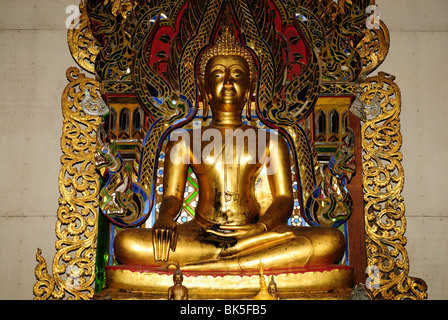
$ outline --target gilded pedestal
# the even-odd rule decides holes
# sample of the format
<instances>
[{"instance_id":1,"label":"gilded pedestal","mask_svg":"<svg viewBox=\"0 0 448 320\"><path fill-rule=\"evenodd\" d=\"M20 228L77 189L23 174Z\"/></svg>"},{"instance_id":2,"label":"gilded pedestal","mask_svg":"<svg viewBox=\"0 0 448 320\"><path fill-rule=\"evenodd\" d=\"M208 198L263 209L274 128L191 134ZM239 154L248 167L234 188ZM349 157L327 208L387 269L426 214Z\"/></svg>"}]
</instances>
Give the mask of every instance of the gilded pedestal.
<instances>
[{"instance_id":1,"label":"gilded pedestal","mask_svg":"<svg viewBox=\"0 0 448 320\"><path fill-rule=\"evenodd\" d=\"M280 299L348 299L352 290L353 278L353 268L346 266L335 265L322 267L288 269L284 270L265 270L264 275L269 278L273 274L277 287L277 291ZM168 288L173 285L173 271L159 271L154 268L133 266L110 266L106 270L108 288L95 296L96 299L110 298L115 299L167 299ZM260 290L260 275L256 273L222 273L216 272L200 273L183 270L184 279L183 283L188 289L190 299L253 299Z\"/></svg>"}]
</instances>

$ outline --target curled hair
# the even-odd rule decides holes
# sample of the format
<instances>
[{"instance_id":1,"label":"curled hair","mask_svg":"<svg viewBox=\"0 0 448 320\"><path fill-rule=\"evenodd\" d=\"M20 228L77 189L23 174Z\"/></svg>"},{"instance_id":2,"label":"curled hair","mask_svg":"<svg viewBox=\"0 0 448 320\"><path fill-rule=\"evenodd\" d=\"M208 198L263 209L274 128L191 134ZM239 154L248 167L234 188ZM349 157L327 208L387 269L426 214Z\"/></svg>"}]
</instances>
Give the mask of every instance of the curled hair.
<instances>
[{"instance_id":1,"label":"curled hair","mask_svg":"<svg viewBox=\"0 0 448 320\"><path fill-rule=\"evenodd\" d=\"M204 77L207 64L209 60L216 56L239 56L245 59L249 65L250 79L252 81L254 80L256 72L257 71L255 65L252 55L248 49L240 45L236 37L232 33L228 27L226 27L221 35L213 46L207 48L202 55L199 64L199 76Z\"/></svg>"}]
</instances>

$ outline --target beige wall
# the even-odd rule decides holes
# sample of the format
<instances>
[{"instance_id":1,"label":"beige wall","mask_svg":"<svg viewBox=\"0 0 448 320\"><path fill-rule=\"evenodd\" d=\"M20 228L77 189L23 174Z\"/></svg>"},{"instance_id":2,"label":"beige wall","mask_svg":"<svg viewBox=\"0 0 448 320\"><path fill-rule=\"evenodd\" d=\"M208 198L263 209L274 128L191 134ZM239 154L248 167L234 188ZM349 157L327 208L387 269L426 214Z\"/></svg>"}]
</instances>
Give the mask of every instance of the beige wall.
<instances>
[{"instance_id":1,"label":"beige wall","mask_svg":"<svg viewBox=\"0 0 448 320\"><path fill-rule=\"evenodd\" d=\"M0 0L0 43L0 127L2 131L0 138L0 204L0 299L33 299L35 256L38 246L43 250L43 254L50 266L54 255L56 213L58 206L58 176L60 168L62 119L60 104L61 95L66 83L65 72L68 67L75 65L70 56L66 43L65 10L68 5L78 4L78 0ZM392 44L388 58L380 69L395 75L403 96L402 126L404 162L406 180L404 193L408 226L408 251L411 262L411 275L425 279L428 283L430 299L448 298L447 287L448 275L446 271L448 252L448 217L444 209L446 169L443 162L448 156L447 140L444 135L447 131L448 116L445 106L448 97L444 86L448 79L447 58L448 0L432 0L423 2L414 0L377 1L381 8L382 18L390 28Z\"/></svg>"},{"instance_id":2,"label":"beige wall","mask_svg":"<svg viewBox=\"0 0 448 320\"><path fill-rule=\"evenodd\" d=\"M74 65L66 45L65 8L77 0L52 1L22 0L1 0L0 5L1 18L0 24L0 126L2 133L0 137L0 180L0 299L33 299L35 256L38 246L44 250L44 255L51 263L54 253L56 212L58 207L58 176L60 168L60 138L62 130L62 117L60 103L62 91L67 83L65 73L67 67Z\"/></svg>"}]
</instances>

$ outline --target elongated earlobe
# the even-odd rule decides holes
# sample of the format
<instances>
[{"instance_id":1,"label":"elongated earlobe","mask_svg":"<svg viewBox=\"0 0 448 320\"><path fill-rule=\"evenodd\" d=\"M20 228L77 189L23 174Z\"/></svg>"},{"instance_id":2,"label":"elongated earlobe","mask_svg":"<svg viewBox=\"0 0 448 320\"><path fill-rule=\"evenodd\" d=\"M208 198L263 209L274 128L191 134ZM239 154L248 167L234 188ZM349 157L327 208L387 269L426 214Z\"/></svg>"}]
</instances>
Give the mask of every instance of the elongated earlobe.
<instances>
[{"instance_id":1,"label":"elongated earlobe","mask_svg":"<svg viewBox=\"0 0 448 320\"><path fill-rule=\"evenodd\" d=\"M246 102L246 116L248 121L251 121L251 106L252 98L251 100L251 95L249 92Z\"/></svg>"},{"instance_id":2,"label":"elongated earlobe","mask_svg":"<svg viewBox=\"0 0 448 320\"><path fill-rule=\"evenodd\" d=\"M205 94L203 100L203 119L204 121L207 120L209 111L209 104L207 94Z\"/></svg>"},{"instance_id":3,"label":"elongated earlobe","mask_svg":"<svg viewBox=\"0 0 448 320\"><path fill-rule=\"evenodd\" d=\"M200 92L202 97L203 105L203 118L205 121L208 117L209 109L209 99L205 89L205 85L204 80L202 77L198 77L198 83Z\"/></svg>"},{"instance_id":4,"label":"elongated earlobe","mask_svg":"<svg viewBox=\"0 0 448 320\"><path fill-rule=\"evenodd\" d=\"M254 84L252 84L250 89L247 95L246 102L246 116L248 121L251 121L251 112L252 100L254 89Z\"/></svg>"}]
</instances>

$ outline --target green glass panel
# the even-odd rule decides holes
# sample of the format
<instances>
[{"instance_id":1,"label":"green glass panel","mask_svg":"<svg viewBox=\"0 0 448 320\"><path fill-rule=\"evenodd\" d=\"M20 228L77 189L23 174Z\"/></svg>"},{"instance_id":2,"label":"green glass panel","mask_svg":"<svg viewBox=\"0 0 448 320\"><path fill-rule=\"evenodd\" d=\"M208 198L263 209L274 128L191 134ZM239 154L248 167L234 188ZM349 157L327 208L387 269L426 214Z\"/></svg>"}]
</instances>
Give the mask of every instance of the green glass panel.
<instances>
[{"instance_id":1,"label":"green glass panel","mask_svg":"<svg viewBox=\"0 0 448 320\"><path fill-rule=\"evenodd\" d=\"M98 215L98 227L97 248L96 257L95 280L95 292L100 292L105 286L106 282L105 267L107 266L109 258L109 232L110 228L109 223L102 213L101 210Z\"/></svg>"},{"instance_id":2,"label":"green glass panel","mask_svg":"<svg viewBox=\"0 0 448 320\"><path fill-rule=\"evenodd\" d=\"M97 227L98 225L97 244L96 256L95 275L95 293L100 292L105 287L106 283L105 267L107 266L109 258L109 242L110 224L99 208ZM104 188L104 182L100 180L100 188Z\"/></svg>"}]
</instances>

